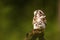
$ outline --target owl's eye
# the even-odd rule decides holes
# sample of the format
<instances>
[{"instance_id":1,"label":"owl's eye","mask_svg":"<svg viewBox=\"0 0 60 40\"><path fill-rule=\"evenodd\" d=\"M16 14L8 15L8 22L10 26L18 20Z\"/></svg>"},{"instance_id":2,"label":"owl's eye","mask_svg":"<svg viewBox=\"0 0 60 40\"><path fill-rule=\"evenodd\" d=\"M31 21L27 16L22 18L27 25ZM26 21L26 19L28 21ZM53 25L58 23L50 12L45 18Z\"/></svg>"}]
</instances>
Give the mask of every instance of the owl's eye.
<instances>
[{"instance_id":1,"label":"owl's eye","mask_svg":"<svg viewBox=\"0 0 60 40\"><path fill-rule=\"evenodd\" d=\"M42 14L41 11L40 14Z\"/></svg>"}]
</instances>

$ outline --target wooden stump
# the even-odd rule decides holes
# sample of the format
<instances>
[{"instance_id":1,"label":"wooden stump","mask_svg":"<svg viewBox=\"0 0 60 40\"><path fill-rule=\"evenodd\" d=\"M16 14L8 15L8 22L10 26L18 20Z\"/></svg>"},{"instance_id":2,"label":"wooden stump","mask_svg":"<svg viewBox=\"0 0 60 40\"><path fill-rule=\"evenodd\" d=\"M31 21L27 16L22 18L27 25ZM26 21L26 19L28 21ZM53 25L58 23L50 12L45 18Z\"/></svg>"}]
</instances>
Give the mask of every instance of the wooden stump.
<instances>
[{"instance_id":1,"label":"wooden stump","mask_svg":"<svg viewBox=\"0 0 60 40\"><path fill-rule=\"evenodd\" d=\"M45 40L44 35L44 31L42 30L36 30L38 29L34 30L26 34L25 40L36 40L38 37L38 40Z\"/></svg>"}]
</instances>

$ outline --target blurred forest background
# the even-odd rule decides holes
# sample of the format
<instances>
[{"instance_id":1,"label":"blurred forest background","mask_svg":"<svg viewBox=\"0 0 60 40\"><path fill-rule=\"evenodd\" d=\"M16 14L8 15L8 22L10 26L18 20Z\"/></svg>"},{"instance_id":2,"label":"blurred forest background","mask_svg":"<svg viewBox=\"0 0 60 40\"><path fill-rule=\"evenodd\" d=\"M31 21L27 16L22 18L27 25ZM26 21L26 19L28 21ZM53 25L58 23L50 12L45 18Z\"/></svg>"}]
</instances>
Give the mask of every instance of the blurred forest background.
<instances>
[{"instance_id":1,"label":"blurred forest background","mask_svg":"<svg viewBox=\"0 0 60 40\"><path fill-rule=\"evenodd\" d=\"M45 32L45 36L46 40L60 40L60 30L57 23L58 15L58 10L57 12L58 8L57 10L58 6L57 8L58 4L57 0L0 0L0 40L24 40L24 38L27 32L31 31L33 28L32 22L33 16L33 12L38 9L39 9L43 10L47 17L47 24Z\"/></svg>"}]
</instances>

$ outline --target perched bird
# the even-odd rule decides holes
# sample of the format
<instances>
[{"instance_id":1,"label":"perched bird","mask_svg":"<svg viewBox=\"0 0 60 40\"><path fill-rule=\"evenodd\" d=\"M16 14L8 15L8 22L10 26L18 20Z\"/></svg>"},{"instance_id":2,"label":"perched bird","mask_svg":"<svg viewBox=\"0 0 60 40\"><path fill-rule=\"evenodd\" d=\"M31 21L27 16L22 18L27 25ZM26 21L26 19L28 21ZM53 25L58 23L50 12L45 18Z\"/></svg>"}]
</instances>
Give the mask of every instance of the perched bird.
<instances>
[{"instance_id":1,"label":"perched bird","mask_svg":"<svg viewBox=\"0 0 60 40\"><path fill-rule=\"evenodd\" d=\"M45 40L44 36L44 32L46 25L46 16L43 11L39 10L35 10L34 12L33 23L32 21L33 26L33 30L30 32L26 34L26 36L25 40L36 40L38 38L40 40Z\"/></svg>"},{"instance_id":2,"label":"perched bird","mask_svg":"<svg viewBox=\"0 0 60 40\"><path fill-rule=\"evenodd\" d=\"M38 29L42 28L45 29L46 23L46 15L42 12L44 11L39 10L35 10L37 11L34 11L33 23L33 27L34 29Z\"/></svg>"}]
</instances>

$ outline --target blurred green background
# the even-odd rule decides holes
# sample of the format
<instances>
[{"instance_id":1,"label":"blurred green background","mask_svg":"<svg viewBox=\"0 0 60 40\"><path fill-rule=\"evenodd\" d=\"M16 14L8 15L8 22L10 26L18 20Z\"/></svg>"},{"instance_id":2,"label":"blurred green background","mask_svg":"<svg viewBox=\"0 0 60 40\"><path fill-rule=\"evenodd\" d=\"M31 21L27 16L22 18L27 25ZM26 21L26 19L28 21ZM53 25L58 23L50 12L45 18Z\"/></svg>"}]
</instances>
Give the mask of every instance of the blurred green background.
<instances>
[{"instance_id":1,"label":"blurred green background","mask_svg":"<svg viewBox=\"0 0 60 40\"><path fill-rule=\"evenodd\" d=\"M57 0L0 0L0 40L24 40L24 38L27 32L31 31L33 28L32 22L33 16L33 12L38 9L39 9L43 10L47 17L47 24L45 32L45 36L46 40L60 40L60 34L59 36L60 32L60 31L57 30L60 30L56 27L58 26L57 23L57 15L58 17L57 12L57 2L58 4Z\"/></svg>"}]
</instances>

